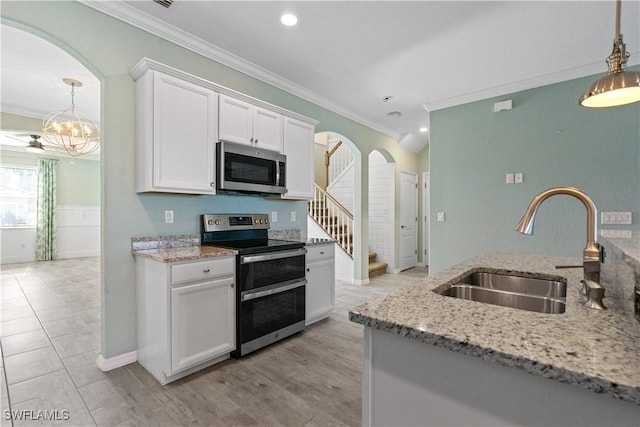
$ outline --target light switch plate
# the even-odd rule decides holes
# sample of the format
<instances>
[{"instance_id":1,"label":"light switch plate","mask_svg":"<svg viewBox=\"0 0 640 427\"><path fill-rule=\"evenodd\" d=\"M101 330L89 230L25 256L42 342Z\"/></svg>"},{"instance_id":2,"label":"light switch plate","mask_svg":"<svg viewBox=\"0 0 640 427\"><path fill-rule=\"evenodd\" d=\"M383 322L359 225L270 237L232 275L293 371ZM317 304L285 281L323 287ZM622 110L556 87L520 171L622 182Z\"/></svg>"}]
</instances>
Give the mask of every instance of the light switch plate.
<instances>
[{"instance_id":1,"label":"light switch plate","mask_svg":"<svg viewBox=\"0 0 640 427\"><path fill-rule=\"evenodd\" d=\"M444 222L445 220L445 212L438 212L437 215L437 221L440 222Z\"/></svg>"},{"instance_id":2,"label":"light switch plate","mask_svg":"<svg viewBox=\"0 0 640 427\"><path fill-rule=\"evenodd\" d=\"M277 211L272 211L271 214L271 221L272 223L276 223L278 219Z\"/></svg>"},{"instance_id":3,"label":"light switch plate","mask_svg":"<svg viewBox=\"0 0 640 427\"><path fill-rule=\"evenodd\" d=\"M505 182L508 184L514 183L514 174L512 173L507 173L506 175Z\"/></svg>"},{"instance_id":4,"label":"light switch plate","mask_svg":"<svg viewBox=\"0 0 640 427\"><path fill-rule=\"evenodd\" d=\"M165 223L169 224L174 222L174 214L173 210L166 210L164 211L165 217Z\"/></svg>"},{"instance_id":5,"label":"light switch plate","mask_svg":"<svg viewBox=\"0 0 640 427\"><path fill-rule=\"evenodd\" d=\"M297 218L296 217L296 211L291 211L290 214L290 218L291 222L296 222Z\"/></svg>"}]
</instances>

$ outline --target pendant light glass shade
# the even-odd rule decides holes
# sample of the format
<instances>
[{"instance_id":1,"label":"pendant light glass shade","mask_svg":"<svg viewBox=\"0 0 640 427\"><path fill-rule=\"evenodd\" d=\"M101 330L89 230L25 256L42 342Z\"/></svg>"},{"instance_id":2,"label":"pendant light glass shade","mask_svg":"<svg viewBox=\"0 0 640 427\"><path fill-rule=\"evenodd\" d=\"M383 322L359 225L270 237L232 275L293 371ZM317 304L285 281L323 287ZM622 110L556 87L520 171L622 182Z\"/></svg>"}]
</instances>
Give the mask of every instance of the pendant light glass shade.
<instances>
[{"instance_id":1,"label":"pendant light glass shade","mask_svg":"<svg viewBox=\"0 0 640 427\"><path fill-rule=\"evenodd\" d=\"M75 110L74 100L75 88L83 86L81 82L73 79L64 78L63 81L72 87L71 94L71 108L67 109L63 111L54 113L45 121L42 133L44 140L54 148L61 149L67 152L69 155L74 157L88 154L99 148L100 144L100 130L93 121L84 117Z\"/></svg>"},{"instance_id":2,"label":"pendant light glass shade","mask_svg":"<svg viewBox=\"0 0 640 427\"><path fill-rule=\"evenodd\" d=\"M620 31L620 22L621 0L617 0L616 5L616 36L613 43L613 51L606 61L608 65L609 69L608 75L598 80L592 84L581 98L579 102L581 106L595 108L619 106L625 105L640 101L640 72L636 71L625 71L625 65L628 60L629 54L626 50L626 46Z\"/></svg>"}]
</instances>

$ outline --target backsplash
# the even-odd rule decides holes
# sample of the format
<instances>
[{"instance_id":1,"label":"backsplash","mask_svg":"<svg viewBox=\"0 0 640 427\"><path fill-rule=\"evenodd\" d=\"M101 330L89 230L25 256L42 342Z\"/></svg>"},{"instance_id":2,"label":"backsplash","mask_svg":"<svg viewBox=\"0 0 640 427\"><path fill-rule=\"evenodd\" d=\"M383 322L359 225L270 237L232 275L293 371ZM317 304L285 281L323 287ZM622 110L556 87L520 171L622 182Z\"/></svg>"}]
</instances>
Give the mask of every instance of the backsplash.
<instances>
[{"instance_id":1,"label":"backsplash","mask_svg":"<svg viewBox=\"0 0 640 427\"><path fill-rule=\"evenodd\" d=\"M199 246L201 237L198 235L177 235L173 236L165 236L143 237L132 237L132 250L135 251L143 250L162 249L195 246Z\"/></svg>"},{"instance_id":2,"label":"backsplash","mask_svg":"<svg viewBox=\"0 0 640 427\"><path fill-rule=\"evenodd\" d=\"M300 229L287 229L283 230L268 230L268 237L271 239L285 240L294 239L298 239L301 237L301 233Z\"/></svg>"}]
</instances>

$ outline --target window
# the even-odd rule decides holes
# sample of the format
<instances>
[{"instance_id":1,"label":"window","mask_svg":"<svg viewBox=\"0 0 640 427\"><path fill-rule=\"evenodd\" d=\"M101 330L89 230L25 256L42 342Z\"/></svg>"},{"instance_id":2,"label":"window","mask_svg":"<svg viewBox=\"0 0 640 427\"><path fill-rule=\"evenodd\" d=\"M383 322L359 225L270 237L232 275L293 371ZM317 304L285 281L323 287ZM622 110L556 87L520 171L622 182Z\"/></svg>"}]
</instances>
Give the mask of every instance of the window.
<instances>
[{"instance_id":1,"label":"window","mask_svg":"<svg viewBox=\"0 0 640 427\"><path fill-rule=\"evenodd\" d=\"M36 223L38 173L36 168L23 167L17 166L0 166L0 227L34 227Z\"/></svg>"}]
</instances>

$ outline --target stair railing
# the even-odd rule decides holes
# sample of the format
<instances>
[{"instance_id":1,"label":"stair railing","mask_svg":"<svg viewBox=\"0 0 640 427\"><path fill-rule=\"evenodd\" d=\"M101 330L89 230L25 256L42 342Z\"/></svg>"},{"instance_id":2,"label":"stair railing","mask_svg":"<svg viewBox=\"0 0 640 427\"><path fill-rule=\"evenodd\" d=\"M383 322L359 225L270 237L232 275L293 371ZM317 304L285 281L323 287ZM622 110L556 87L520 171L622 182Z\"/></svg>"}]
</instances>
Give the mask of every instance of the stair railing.
<instances>
[{"instance_id":1,"label":"stair railing","mask_svg":"<svg viewBox=\"0 0 640 427\"><path fill-rule=\"evenodd\" d=\"M353 153L349 147L341 141L338 141L331 149L325 153L325 162L327 181L327 185L329 185L347 169L353 162Z\"/></svg>"},{"instance_id":2,"label":"stair railing","mask_svg":"<svg viewBox=\"0 0 640 427\"><path fill-rule=\"evenodd\" d=\"M353 214L350 212L338 201L316 184L315 185L314 198L308 202L308 210L309 214L316 222L320 226L334 239L351 258L353 258Z\"/></svg>"}]
</instances>

